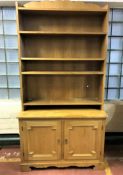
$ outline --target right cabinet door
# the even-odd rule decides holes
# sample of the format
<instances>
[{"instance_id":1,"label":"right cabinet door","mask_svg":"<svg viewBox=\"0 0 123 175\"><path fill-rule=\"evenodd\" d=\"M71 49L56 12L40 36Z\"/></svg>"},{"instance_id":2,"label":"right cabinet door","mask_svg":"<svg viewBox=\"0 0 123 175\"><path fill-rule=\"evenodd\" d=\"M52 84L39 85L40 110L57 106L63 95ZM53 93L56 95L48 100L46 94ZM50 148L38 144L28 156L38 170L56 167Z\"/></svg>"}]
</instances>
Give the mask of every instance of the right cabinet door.
<instances>
[{"instance_id":1,"label":"right cabinet door","mask_svg":"<svg viewBox=\"0 0 123 175\"><path fill-rule=\"evenodd\" d=\"M64 159L69 160L73 159L77 160L84 159L98 159L101 149L101 141L102 139L101 134L102 122L97 120L69 120L64 122Z\"/></svg>"}]
</instances>

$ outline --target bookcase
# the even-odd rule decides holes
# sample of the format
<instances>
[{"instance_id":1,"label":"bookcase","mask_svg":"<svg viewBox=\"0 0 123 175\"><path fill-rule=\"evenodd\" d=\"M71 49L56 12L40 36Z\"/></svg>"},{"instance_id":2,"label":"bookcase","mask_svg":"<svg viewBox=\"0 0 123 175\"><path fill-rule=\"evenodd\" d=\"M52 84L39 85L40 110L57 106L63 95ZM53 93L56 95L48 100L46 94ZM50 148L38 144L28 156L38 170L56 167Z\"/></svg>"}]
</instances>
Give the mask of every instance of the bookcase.
<instances>
[{"instance_id":1,"label":"bookcase","mask_svg":"<svg viewBox=\"0 0 123 175\"><path fill-rule=\"evenodd\" d=\"M104 164L103 157L104 135L106 114L103 109L104 103L104 92L105 70L107 44L108 10L108 5L101 6L93 4L79 2L61 1L45 1L43 2L30 2L22 6L17 4L16 4L19 53L21 91L22 111L19 116L20 133L21 141L22 162L21 164L22 170L29 170L31 166L38 167L59 166L57 167L72 166L91 166L91 165L103 167ZM46 144L50 141L51 145Z\"/></svg>"}]
</instances>

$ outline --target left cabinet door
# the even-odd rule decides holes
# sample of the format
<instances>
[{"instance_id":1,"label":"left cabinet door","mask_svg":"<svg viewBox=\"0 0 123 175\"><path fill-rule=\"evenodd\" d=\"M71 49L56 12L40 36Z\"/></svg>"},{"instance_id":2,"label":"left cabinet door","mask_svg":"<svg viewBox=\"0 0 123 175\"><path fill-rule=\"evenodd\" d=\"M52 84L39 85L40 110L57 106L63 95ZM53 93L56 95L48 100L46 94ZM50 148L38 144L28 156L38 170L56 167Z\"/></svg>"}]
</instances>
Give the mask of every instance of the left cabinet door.
<instances>
[{"instance_id":1,"label":"left cabinet door","mask_svg":"<svg viewBox=\"0 0 123 175\"><path fill-rule=\"evenodd\" d=\"M24 149L25 154L25 158L28 160L56 160L60 159L61 155L61 122L59 121L53 121L47 120L45 121L38 120L34 121L25 121L25 125L24 129L25 135L24 133L25 141L25 147L24 145L25 151Z\"/></svg>"}]
</instances>

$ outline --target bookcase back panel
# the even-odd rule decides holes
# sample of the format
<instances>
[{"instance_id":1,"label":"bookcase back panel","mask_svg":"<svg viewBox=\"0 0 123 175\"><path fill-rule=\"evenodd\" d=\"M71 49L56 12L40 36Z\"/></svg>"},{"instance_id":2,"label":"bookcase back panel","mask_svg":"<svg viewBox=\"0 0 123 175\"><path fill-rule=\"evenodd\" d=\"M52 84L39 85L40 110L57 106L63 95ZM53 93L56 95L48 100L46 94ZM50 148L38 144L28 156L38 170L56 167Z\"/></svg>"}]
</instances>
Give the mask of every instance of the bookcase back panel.
<instances>
[{"instance_id":1,"label":"bookcase back panel","mask_svg":"<svg viewBox=\"0 0 123 175\"><path fill-rule=\"evenodd\" d=\"M81 103L82 100L90 99L95 100L100 100L100 86L102 78L102 76L98 75L52 75L26 75L24 79L25 97L25 101L30 101L39 100L43 102L44 101L50 101L55 102L55 100L62 101L69 101Z\"/></svg>"},{"instance_id":2,"label":"bookcase back panel","mask_svg":"<svg viewBox=\"0 0 123 175\"><path fill-rule=\"evenodd\" d=\"M58 32L105 32L104 23L105 25L105 14L98 14L100 15L94 14L83 14L66 14L38 14L34 12L33 13L33 14L28 13L24 14L20 14L21 21L20 26L20 30L29 31L33 31Z\"/></svg>"},{"instance_id":3,"label":"bookcase back panel","mask_svg":"<svg viewBox=\"0 0 123 175\"><path fill-rule=\"evenodd\" d=\"M88 61L24 61L23 70L24 71L102 71L103 66L103 62L101 61L90 61L92 62Z\"/></svg>"},{"instance_id":4,"label":"bookcase back panel","mask_svg":"<svg viewBox=\"0 0 123 175\"><path fill-rule=\"evenodd\" d=\"M22 41L24 45L24 49L22 51L22 56L25 57L29 57L56 58L101 58L102 55L104 38L103 36L65 36L49 36L45 35L41 36L35 35L37 36L28 35L30 36L23 36L23 37Z\"/></svg>"}]
</instances>

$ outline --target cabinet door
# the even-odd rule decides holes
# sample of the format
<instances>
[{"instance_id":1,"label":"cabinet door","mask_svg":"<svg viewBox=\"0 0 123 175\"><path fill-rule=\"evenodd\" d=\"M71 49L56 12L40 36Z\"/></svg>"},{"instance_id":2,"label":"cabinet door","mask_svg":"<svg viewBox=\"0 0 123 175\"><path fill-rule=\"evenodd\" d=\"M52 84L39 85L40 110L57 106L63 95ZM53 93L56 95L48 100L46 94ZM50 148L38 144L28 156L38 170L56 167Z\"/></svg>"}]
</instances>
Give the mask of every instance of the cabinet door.
<instances>
[{"instance_id":1,"label":"cabinet door","mask_svg":"<svg viewBox=\"0 0 123 175\"><path fill-rule=\"evenodd\" d=\"M97 159L99 154L100 146L100 139L101 141L100 135L101 125L100 121L96 121L80 120L73 120L69 121L65 121L64 130L64 158L67 159L88 159Z\"/></svg>"},{"instance_id":2,"label":"cabinet door","mask_svg":"<svg viewBox=\"0 0 123 175\"><path fill-rule=\"evenodd\" d=\"M26 132L25 130L26 136L26 145L25 149L26 157L27 160L56 160L60 159L61 145L60 147L61 135L61 122L59 121L41 121L36 120L38 121L26 121Z\"/></svg>"}]
</instances>

